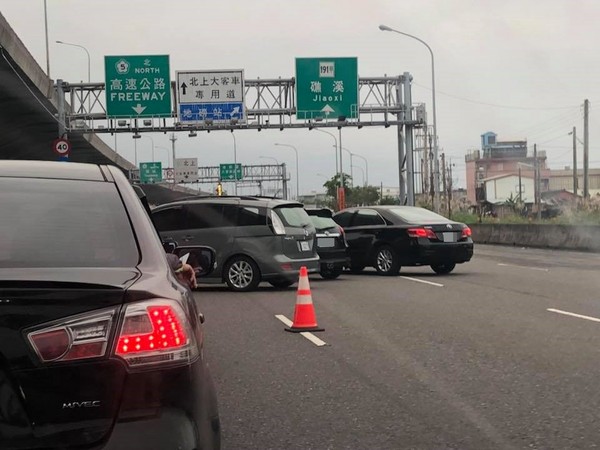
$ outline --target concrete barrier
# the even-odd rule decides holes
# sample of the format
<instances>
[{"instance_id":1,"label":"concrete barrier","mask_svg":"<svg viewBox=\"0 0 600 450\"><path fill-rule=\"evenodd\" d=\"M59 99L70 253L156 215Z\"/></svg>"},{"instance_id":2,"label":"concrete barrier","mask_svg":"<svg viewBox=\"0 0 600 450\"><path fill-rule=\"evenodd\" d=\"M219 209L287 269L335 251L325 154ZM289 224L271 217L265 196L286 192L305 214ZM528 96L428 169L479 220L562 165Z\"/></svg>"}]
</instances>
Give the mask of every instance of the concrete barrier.
<instances>
[{"instance_id":1,"label":"concrete barrier","mask_svg":"<svg viewBox=\"0 0 600 450\"><path fill-rule=\"evenodd\" d=\"M590 225L563 225L541 224L470 224L473 234L474 243L507 245L516 246L561 249L600 252L600 226Z\"/></svg>"}]
</instances>

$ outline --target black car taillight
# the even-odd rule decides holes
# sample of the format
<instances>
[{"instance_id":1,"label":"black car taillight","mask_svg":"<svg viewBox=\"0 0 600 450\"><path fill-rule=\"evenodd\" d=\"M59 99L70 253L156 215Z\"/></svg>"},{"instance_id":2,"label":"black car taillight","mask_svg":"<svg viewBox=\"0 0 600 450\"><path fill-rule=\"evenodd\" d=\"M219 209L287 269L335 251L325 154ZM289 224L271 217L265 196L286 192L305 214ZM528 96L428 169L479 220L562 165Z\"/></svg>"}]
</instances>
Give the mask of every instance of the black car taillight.
<instances>
[{"instance_id":1,"label":"black car taillight","mask_svg":"<svg viewBox=\"0 0 600 450\"><path fill-rule=\"evenodd\" d=\"M124 314L123 322L117 340L115 351L115 355L125 360L130 367L146 366L151 364L174 363L188 363L198 355L198 349L190 323L180 305L176 302L164 299L156 299L127 305Z\"/></svg>"},{"instance_id":2,"label":"black car taillight","mask_svg":"<svg viewBox=\"0 0 600 450\"><path fill-rule=\"evenodd\" d=\"M472 236L472 231L467 225L466 227L462 229L462 238L468 238Z\"/></svg>"},{"instance_id":3,"label":"black car taillight","mask_svg":"<svg viewBox=\"0 0 600 450\"><path fill-rule=\"evenodd\" d=\"M116 313L116 309L110 309L65 319L63 322L54 324L50 326L29 332L26 336L34 350L42 362L46 363L51 362L68 361L100 357L104 356L107 352L108 340L114 318Z\"/></svg>"},{"instance_id":4,"label":"black car taillight","mask_svg":"<svg viewBox=\"0 0 600 450\"><path fill-rule=\"evenodd\" d=\"M407 230L407 232L409 237L418 238L422 238L437 239L437 237L433 230L428 228L411 228Z\"/></svg>"}]
</instances>

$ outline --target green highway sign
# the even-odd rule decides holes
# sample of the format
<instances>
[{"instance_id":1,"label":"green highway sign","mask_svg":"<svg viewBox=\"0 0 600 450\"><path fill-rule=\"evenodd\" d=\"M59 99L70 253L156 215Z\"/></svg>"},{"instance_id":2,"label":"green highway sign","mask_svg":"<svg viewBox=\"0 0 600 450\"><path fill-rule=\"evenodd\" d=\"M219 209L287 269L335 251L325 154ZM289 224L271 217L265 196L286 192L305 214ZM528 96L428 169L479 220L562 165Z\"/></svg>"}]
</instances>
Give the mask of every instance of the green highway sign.
<instances>
[{"instance_id":1,"label":"green highway sign","mask_svg":"<svg viewBox=\"0 0 600 450\"><path fill-rule=\"evenodd\" d=\"M235 180L240 180L243 178L242 171L242 164L220 164L220 178L222 181Z\"/></svg>"},{"instance_id":2,"label":"green highway sign","mask_svg":"<svg viewBox=\"0 0 600 450\"><path fill-rule=\"evenodd\" d=\"M162 181L162 162L141 162L140 165L140 183L154 183Z\"/></svg>"},{"instance_id":3,"label":"green highway sign","mask_svg":"<svg viewBox=\"0 0 600 450\"><path fill-rule=\"evenodd\" d=\"M329 118L336 119L341 116L348 118L358 118L358 104L359 106L357 57L343 57L341 58L296 58L296 101L297 107L296 118L301 119Z\"/></svg>"},{"instance_id":4,"label":"green highway sign","mask_svg":"<svg viewBox=\"0 0 600 450\"><path fill-rule=\"evenodd\" d=\"M170 71L168 55L138 55L136 56L105 56L106 109L108 117L125 117L129 118L148 117L168 117L172 116Z\"/></svg>"}]
</instances>

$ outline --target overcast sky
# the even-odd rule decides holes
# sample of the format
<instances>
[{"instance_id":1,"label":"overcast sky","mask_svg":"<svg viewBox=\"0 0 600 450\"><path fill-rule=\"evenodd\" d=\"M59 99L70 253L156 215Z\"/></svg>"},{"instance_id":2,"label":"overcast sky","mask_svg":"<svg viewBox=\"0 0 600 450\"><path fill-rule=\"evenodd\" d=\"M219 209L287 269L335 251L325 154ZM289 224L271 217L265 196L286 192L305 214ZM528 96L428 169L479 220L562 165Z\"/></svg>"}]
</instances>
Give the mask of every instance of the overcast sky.
<instances>
[{"instance_id":1,"label":"overcast sky","mask_svg":"<svg viewBox=\"0 0 600 450\"><path fill-rule=\"evenodd\" d=\"M437 117L440 148L456 163L455 180L464 187L464 154L480 146L480 134L494 130L500 139L526 139L548 153L549 166L559 169L571 164L572 137L568 135L574 125L583 139L583 100L590 99L590 166L600 167L600 121L595 106L600 104L600 26L600 2L591 0L421 0L412 2L377 0L228 1L182 0L47 0L50 43L50 70L52 78L75 82L87 79L87 59L82 49L55 44L56 39L84 45L91 54L92 81L104 81L104 55L169 54L172 76L176 70L244 69L246 79L294 77L294 58L312 56L357 56L359 76L372 77L410 72L413 76L413 103L426 102L431 120L431 64L428 50L416 40L377 29L381 23L424 39L432 47L435 57ZM300 180L302 193L317 189L335 170L335 158L330 137L307 130L237 132L238 161L247 164L267 163L260 155L286 162L295 176L293 151L273 144L285 143L297 146L300 152ZM369 159L369 183L397 186L397 137L394 128L344 129L343 146ZM0 10L42 67L46 68L43 0L0 0ZM233 140L227 131L189 137L181 132L177 143L178 156L198 156L200 166L233 161ZM121 134L117 143L118 151L133 162L133 139ZM139 159L150 159L150 140L141 138L138 143ZM166 135L153 134L156 146L171 147ZM167 151L157 149L157 155L166 163ZM362 176L359 168L354 177L360 184ZM355 158L354 165L363 166L362 161Z\"/></svg>"}]
</instances>

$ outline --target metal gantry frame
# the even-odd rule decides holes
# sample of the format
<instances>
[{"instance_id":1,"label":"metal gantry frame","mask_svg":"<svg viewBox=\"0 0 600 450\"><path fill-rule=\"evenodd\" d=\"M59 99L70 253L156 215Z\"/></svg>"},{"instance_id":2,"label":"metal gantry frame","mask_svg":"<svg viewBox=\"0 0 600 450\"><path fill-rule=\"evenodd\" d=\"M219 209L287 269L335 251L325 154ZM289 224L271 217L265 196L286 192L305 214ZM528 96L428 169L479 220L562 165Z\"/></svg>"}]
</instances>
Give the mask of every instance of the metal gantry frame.
<instances>
[{"instance_id":1,"label":"metal gantry frame","mask_svg":"<svg viewBox=\"0 0 600 450\"><path fill-rule=\"evenodd\" d=\"M398 127L398 153L400 198L403 203L414 205L413 129L426 126L424 118L415 113L411 99L412 76L406 72L400 76L359 78L359 112L356 118L316 116L306 120L296 119L295 78L285 78L245 80L246 122L242 123L235 122L224 124L203 123L195 124L182 124L177 119L175 103L173 107L172 116L168 118L150 117L139 118L134 116L118 119L107 117L104 95L105 83L69 83L58 79L56 85L59 96L59 134L70 133L90 133L193 132L231 130L248 130L306 128L334 128L353 127L358 128L375 126L386 127L394 125ZM176 99L176 84L171 82L172 94ZM214 172L204 174L208 178L214 177ZM210 171L219 170L211 167Z\"/></svg>"}]
</instances>

